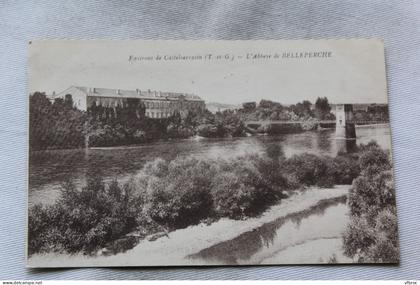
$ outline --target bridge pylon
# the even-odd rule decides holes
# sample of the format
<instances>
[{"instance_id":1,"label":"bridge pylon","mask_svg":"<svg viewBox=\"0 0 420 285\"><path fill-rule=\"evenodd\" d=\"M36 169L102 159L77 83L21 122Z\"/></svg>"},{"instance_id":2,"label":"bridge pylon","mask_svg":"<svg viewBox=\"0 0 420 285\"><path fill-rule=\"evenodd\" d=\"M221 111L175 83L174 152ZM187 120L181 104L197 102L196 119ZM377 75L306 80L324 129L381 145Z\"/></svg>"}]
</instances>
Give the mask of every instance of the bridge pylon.
<instances>
[{"instance_id":1,"label":"bridge pylon","mask_svg":"<svg viewBox=\"0 0 420 285\"><path fill-rule=\"evenodd\" d=\"M336 135L337 149L338 153L345 153L354 152L356 148L356 132L353 111L353 104L337 104L336 107Z\"/></svg>"},{"instance_id":2,"label":"bridge pylon","mask_svg":"<svg viewBox=\"0 0 420 285\"><path fill-rule=\"evenodd\" d=\"M353 105L351 104L340 104L336 105L336 138L339 139L356 139L356 135L354 118L353 111Z\"/></svg>"}]
</instances>

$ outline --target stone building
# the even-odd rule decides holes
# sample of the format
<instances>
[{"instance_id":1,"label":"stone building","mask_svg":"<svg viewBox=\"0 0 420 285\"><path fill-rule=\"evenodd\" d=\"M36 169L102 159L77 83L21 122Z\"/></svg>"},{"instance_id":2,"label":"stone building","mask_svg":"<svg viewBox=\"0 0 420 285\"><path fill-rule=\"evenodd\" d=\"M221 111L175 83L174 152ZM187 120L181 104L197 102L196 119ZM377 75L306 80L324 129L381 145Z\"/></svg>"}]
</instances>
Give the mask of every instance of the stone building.
<instances>
[{"instance_id":1,"label":"stone building","mask_svg":"<svg viewBox=\"0 0 420 285\"><path fill-rule=\"evenodd\" d=\"M182 115L192 111L205 110L205 102L199 96L191 94L169 92L165 92L146 90L146 91L138 89L134 90L129 90L98 88L72 86L59 93L55 93L50 97L52 101L58 98L64 98L71 96L74 106L79 109L85 111L94 106L100 106L108 108L128 107L132 105L137 105L141 103L145 106L145 116L151 118L166 118L177 112Z\"/></svg>"}]
</instances>

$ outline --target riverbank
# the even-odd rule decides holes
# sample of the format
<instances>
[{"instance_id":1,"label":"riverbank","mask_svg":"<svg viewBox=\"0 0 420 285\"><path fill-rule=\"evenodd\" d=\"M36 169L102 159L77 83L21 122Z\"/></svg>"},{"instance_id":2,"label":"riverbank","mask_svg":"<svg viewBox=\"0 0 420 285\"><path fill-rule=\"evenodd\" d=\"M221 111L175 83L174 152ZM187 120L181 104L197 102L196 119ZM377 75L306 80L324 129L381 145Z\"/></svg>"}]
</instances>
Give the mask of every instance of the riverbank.
<instances>
[{"instance_id":1,"label":"riverbank","mask_svg":"<svg viewBox=\"0 0 420 285\"><path fill-rule=\"evenodd\" d=\"M44 254L34 254L28 260L28 266L35 265L38 267L58 267L62 264L66 264L66 267L95 266L147 266L191 264L192 265L217 265L214 263L209 263L204 261L188 259L186 256L192 255L212 246L232 239L244 233L280 218L291 214L300 212L317 205L320 201L328 199L335 199L347 195L351 185L338 185L333 188L320 188L312 187L301 193L297 193L286 199L284 199L278 204L271 207L261 215L257 217L244 220L235 220L223 218L209 225L202 223L201 224L173 231L164 236L152 241L145 239L132 249L125 252L111 256L105 256L98 254L95 256L90 256L81 254L69 255L52 253Z\"/></svg>"}]
</instances>

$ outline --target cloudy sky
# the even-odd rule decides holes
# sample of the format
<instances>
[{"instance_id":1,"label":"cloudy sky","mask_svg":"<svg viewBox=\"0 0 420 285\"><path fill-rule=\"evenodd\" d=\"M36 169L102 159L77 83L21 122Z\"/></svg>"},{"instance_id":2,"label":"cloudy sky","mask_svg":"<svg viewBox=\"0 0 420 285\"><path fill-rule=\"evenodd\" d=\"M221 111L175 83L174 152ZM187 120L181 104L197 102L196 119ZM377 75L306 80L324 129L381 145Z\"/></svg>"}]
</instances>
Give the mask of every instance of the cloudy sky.
<instances>
[{"instance_id":1,"label":"cloudy sky","mask_svg":"<svg viewBox=\"0 0 420 285\"><path fill-rule=\"evenodd\" d=\"M191 93L197 94L207 102L216 102L232 104L267 99L289 104L305 100L315 101L318 96L326 96L333 103L387 103L383 47L380 40L277 41L109 41L33 41L29 46L29 92L42 91L49 93L61 91L72 85L92 87L168 91ZM203 59L172 59L179 56L201 57ZM299 58L283 58L284 53L303 56ZM330 57L316 57L322 54L330 53ZM130 56L136 60L129 60ZM155 59L160 55L160 60Z\"/></svg>"}]
</instances>

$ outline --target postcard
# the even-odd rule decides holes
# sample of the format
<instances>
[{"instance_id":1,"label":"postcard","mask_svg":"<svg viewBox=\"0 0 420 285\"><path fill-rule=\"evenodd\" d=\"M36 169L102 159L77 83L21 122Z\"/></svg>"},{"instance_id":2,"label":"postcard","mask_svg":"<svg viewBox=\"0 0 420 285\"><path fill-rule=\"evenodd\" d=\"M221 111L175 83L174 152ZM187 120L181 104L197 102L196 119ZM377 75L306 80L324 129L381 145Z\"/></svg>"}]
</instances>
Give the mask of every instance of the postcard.
<instances>
[{"instance_id":1,"label":"postcard","mask_svg":"<svg viewBox=\"0 0 420 285\"><path fill-rule=\"evenodd\" d=\"M290 40L249 41L37 40L29 43L28 95L29 107L29 164L28 187L27 267L180 266L387 263L397 264L399 260L398 233L383 41L376 39Z\"/></svg>"}]
</instances>

